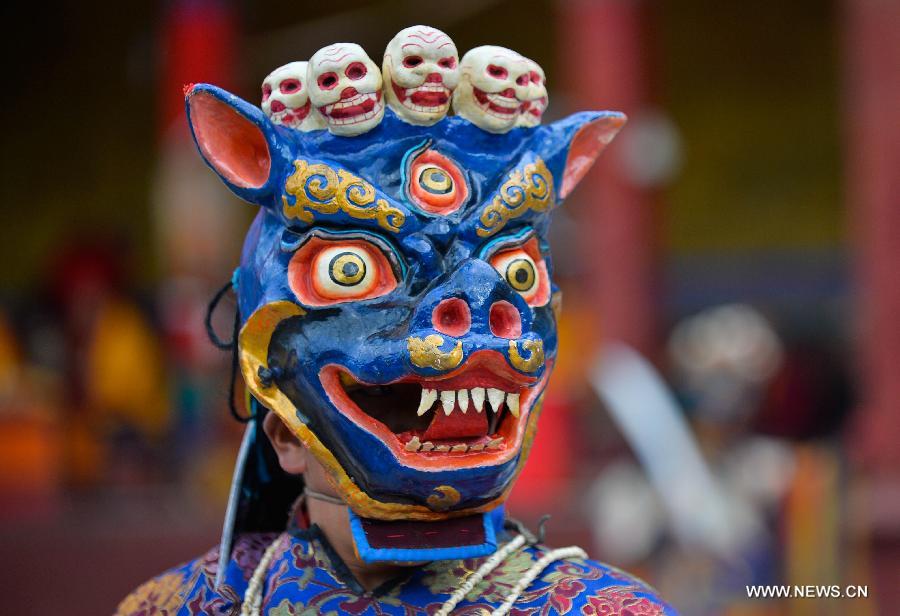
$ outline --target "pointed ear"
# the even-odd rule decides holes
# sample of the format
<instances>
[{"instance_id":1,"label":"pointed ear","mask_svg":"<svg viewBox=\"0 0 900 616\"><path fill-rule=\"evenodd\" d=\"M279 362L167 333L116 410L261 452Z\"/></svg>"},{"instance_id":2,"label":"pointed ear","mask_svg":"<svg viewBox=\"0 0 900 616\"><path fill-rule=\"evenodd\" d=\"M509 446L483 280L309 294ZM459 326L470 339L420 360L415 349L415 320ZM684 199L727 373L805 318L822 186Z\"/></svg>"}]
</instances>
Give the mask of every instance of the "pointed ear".
<instances>
[{"instance_id":1,"label":"pointed ear","mask_svg":"<svg viewBox=\"0 0 900 616\"><path fill-rule=\"evenodd\" d=\"M548 163L555 177L556 185L560 187L558 193L559 200L567 197L588 171L598 156L611 141L627 120L625 114L610 111L584 112L575 114L542 128L544 132L542 138L554 154L548 157Z\"/></svg>"},{"instance_id":2,"label":"pointed ear","mask_svg":"<svg viewBox=\"0 0 900 616\"><path fill-rule=\"evenodd\" d=\"M259 205L269 205L270 197L275 193L279 179L290 158L289 146L260 109L221 89L207 84L196 84L186 91L186 109L189 123L194 140L204 160L220 177L229 189L243 199Z\"/></svg>"}]
</instances>

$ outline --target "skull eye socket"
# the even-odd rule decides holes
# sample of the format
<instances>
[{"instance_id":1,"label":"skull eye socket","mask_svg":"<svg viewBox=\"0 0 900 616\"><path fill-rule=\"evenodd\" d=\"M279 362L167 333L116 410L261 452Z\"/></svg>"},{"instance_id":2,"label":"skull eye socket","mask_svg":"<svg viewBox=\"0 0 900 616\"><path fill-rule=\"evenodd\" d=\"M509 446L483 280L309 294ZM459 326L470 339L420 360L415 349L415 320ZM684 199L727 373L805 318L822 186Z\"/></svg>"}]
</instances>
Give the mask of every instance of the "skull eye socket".
<instances>
[{"instance_id":1,"label":"skull eye socket","mask_svg":"<svg viewBox=\"0 0 900 616\"><path fill-rule=\"evenodd\" d=\"M270 84L264 84L262 88L262 101L264 102L268 100L272 93L272 88Z\"/></svg>"},{"instance_id":2,"label":"skull eye socket","mask_svg":"<svg viewBox=\"0 0 900 616\"><path fill-rule=\"evenodd\" d=\"M347 67L345 71L345 75L352 80L358 80L364 77L368 73L366 66L361 62L353 62Z\"/></svg>"},{"instance_id":3,"label":"skull eye socket","mask_svg":"<svg viewBox=\"0 0 900 616\"><path fill-rule=\"evenodd\" d=\"M453 57L446 57L439 60L438 64L441 68L450 69L455 68L456 64L456 59Z\"/></svg>"},{"instance_id":4,"label":"skull eye socket","mask_svg":"<svg viewBox=\"0 0 900 616\"><path fill-rule=\"evenodd\" d=\"M537 84L541 82L541 80L540 75L536 72L538 71L532 71L529 73L530 81L533 83Z\"/></svg>"},{"instance_id":5,"label":"skull eye socket","mask_svg":"<svg viewBox=\"0 0 900 616\"><path fill-rule=\"evenodd\" d=\"M530 306L544 306L549 300L549 279L546 264L539 252L536 239L534 237L521 246L500 251L490 258L490 263L511 287L521 295Z\"/></svg>"},{"instance_id":6,"label":"skull eye socket","mask_svg":"<svg viewBox=\"0 0 900 616\"><path fill-rule=\"evenodd\" d=\"M529 83L530 77L529 79L529 74L526 73L519 76L516 80L517 85L524 86L528 85Z\"/></svg>"},{"instance_id":7,"label":"skull eye socket","mask_svg":"<svg viewBox=\"0 0 900 616\"><path fill-rule=\"evenodd\" d=\"M318 85L321 89L326 90L333 89L338 83L339 79L336 73L332 72L328 72L323 74L318 77L317 81Z\"/></svg>"},{"instance_id":8,"label":"skull eye socket","mask_svg":"<svg viewBox=\"0 0 900 616\"><path fill-rule=\"evenodd\" d=\"M292 94L297 92L301 90L301 82L297 79L285 79L279 84L279 89L282 94Z\"/></svg>"},{"instance_id":9,"label":"skull eye socket","mask_svg":"<svg viewBox=\"0 0 900 616\"><path fill-rule=\"evenodd\" d=\"M406 56L403 60L403 65L408 68L414 68L422 64L423 60L420 56Z\"/></svg>"},{"instance_id":10,"label":"skull eye socket","mask_svg":"<svg viewBox=\"0 0 900 616\"><path fill-rule=\"evenodd\" d=\"M498 79L506 79L508 76L508 72L506 68L497 65L491 64L487 68L487 74L491 77Z\"/></svg>"},{"instance_id":11,"label":"skull eye socket","mask_svg":"<svg viewBox=\"0 0 900 616\"><path fill-rule=\"evenodd\" d=\"M389 261L380 248L370 242L361 239L347 240L336 240L313 237L294 254L288 267L289 286L302 304L313 306L324 306L342 302L369 299L391 292L397 285L397 279Z\"/></svg>"},{"instance_id":12,"label":"skull eye socket","mask_svg":"<svg viewBox=\"0 0 900 616\"><path fill-rule=\"evenodd\" d=\"M425 150L412 160L406 172L409 179L407 190L410 200L420 208L428 213L446 215L458 210L468 197L468 190L464 177L456 164L448 158L433 150Z\"/></svg>"}]
</instances>

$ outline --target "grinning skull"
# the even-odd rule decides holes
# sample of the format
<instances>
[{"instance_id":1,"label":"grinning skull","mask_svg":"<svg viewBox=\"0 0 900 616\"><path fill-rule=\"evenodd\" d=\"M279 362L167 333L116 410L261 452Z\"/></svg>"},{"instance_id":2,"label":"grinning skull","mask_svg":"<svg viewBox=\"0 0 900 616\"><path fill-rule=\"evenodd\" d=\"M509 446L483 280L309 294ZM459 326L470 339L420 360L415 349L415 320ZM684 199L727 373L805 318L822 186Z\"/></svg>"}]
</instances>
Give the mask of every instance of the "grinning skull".
<instances>
[{"instance_id":1,"label":"grinning skull","mask_svg":"<svg viewBox=\"0 0 900 616\"><path fill-rule=\"evenodd\" d=\"M541 124L542 116L548 105L548 95L546 87L546 79L543 69L535 62L527 58L526 60L529 66L529 85L527 95L527 102L523 107L517 122L517 126L532 127Z\"/></svg>"},{"instance_id":2,"label":"grinning skull","mask_svg":"<svg viewBox=\"0 0 900 616\"><path fill-rule=\"evenodd\" d=\"M307 79L311 102L324 117L329 132L343 136L353 136L362 134L376 127L382 120L384 109L382 98L382 78L380 70L359 45L350 43L336 43L318 50L309 61Z\"/></svg>"},{"instance_id":3,"label":"grinning skull","mask_svg":"<svg viewBox=\"0 0 900 616\"><path fill-rule=\"evenodd\" d=\"M481 46L471 50L464 55L460 64L460 84L454 93L453 104L455 112L484 130L503 134L515 126L522 107L526 102L529 93L530 71L528 61L516 52L499 46Z\"/></svg>"},{"instance_id":4,"label":"grinning skull","mask_svg":"<svg viewBox=\"0 0 900 616\"><path fill-rule=\"evenodd\" d=\"M387 102L400 118L411 124L429 126L442 119L449 110L451 96L459 81L458 54L455 44L445 33L431 27L418 25L403 29L391 40L386 49L382 68Z\"/></svg>"},{"instance_id":5,"label":"grinning skull","mask_svg":"<svg viewBox=\"0 0 900 616\"><path fill-rule=\"evenodd\" d=\"M261 106L263 110L273 123L304 131L324 128L324 123L319 114L312 110L306 85L307 62L292 62L274 70L264 80L262 86L262 99Z\"/></svg>"}]
</instances>

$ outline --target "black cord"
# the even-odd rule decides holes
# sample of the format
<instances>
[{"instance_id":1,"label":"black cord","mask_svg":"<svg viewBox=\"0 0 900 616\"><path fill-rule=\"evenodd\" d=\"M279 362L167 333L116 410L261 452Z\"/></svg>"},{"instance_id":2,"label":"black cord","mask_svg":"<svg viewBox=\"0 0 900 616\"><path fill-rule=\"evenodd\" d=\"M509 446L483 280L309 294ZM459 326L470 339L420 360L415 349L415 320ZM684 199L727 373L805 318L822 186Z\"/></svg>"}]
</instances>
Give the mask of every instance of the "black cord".
<instances>
[{"instance_id":1,"label":"black cord","mask_svg":"<svg viewBox=\"0 0 900 616\"><path fill-rule=\"evenodd\" d=\"M248 416L244 416L239 413L234 402L237 380L237 375L239 367L238 346L237 342L240 328L240 309L236 306L232 331L232 337L230 341L224 341L219 338L212 325L212 317L221 300L234 286L235 281L231 280L218 290L209 304L205 318L205 323L207 334L213 345L222 350L230 350L232 356L228 398L229 410L233 418L240 423L247 423L254 418L252 414Z\"/></svg>"},{"instance_id":2,"label":"black cord","mask_svg":"<svg viewBox=\"0 0 900 616\"><path fill-rule=\"evenodd\" d=\"M214 346L222 350L227 350L233 348L236 342L236 334L229 343L221 340L215 332L212 322L212 316L220 301L234 286L231 280L220 289L216 293L208 305L205 320L205 325L208 337Z\"/></svg>"}]
</instances>

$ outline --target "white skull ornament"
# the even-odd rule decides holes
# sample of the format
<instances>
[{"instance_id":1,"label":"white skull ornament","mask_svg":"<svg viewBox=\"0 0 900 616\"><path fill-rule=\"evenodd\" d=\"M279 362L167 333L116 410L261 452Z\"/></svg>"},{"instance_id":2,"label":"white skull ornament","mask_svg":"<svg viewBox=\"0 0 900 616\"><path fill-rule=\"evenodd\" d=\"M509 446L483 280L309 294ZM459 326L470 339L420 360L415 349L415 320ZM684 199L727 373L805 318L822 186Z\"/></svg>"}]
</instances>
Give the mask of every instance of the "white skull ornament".
<instances>
[{"instance_id":1,"label":"white skull ornament","mask_svg":"<svg viewBox=\"0 0 900 616\"><path fill-rule=\"evenodd\" d=\"M336 43L323 48L316 52L309 61L307 77L311 102L324 118L329 132L343 136L355 136L369 131L377 126L383 118L384 108L382 97L382 78L380 70L359 45L350 43Z\"/></svg>"},{"instance_id":2,"label":"white skull ornament","mask_svg":"<svg viewBox=\"0 0 900 616\"><path fill-rule=\"evenodd\" d=\"M263 82L261 108L273 123L304 131L324 128L324 122L321 117L311 106L306 85L307 75L307 62L291 62L272 71Z\"/></svg>"},{"instance_id":3,"label":"white skull ornament","mask_svg":"<svg viewBox=\"0 0 900 616\"><path fill-rule=\"evenodd\" d=\"M548 95L546 87L546 80L544 71L537 63L529 59L526 59L530 69L529 74L529 85L527 95L527 102L523 107L517 122L517 126L531 127L538 126L541 122L543 114L548 105Z\"/></svg>"},{"instance_id":4,"label":"white skull ornament","mask_svg":"<svg viewBox=\"0 0 900 616\"><path fill-rule=\"evenodd\" d=\"M481 46L468 51L460 61L460 83L454 93L453 106L455 112L484 130L495 133L505 133L515 126L521 110L527 99L530 81L528 61L516 52L499 46Z\"/></svg>"},{"instance_id":5,"label":"white skull ornament","mask_svg":"<svg viewBox=\"0 0 900 616\"><path fill-rule=\"evenodd\" d=\"M445 33L431 27L418 25L401 30L388 44L384 55L382 69L387 103L401 119L409 123L419 125L431 125L443 118L449 110L451 96L459 81L458 54L455 44Z\"/></svg>"}]
</instances>

